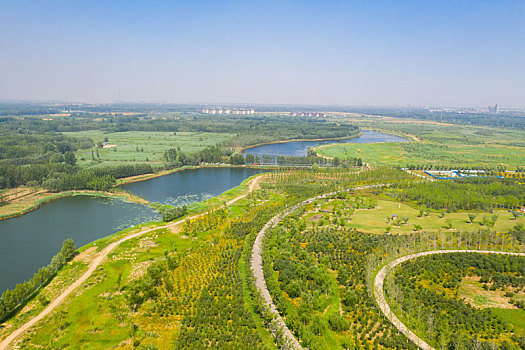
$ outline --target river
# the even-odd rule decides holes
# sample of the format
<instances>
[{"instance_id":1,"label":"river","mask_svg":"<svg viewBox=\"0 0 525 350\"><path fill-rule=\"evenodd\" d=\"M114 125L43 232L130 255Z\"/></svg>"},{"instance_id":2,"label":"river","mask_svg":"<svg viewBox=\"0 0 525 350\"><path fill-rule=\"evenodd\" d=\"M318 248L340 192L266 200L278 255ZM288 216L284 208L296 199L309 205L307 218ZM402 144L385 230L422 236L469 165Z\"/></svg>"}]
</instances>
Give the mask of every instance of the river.
<instances>
[{"instance_id":1,"label":"river","mask_svg":"<svg viewBox=\"0 0 525 350\"><path fill-rule=\"evenodd\" d=\"M280 155L293 156L307 156L307 149L319 145L339 143L368 143L391 142L407 142L407 139L393 135L378 132L369 130L363 130L361 136L356 138L339 140L315 141L297 141L281 143L269 144L246 149L244 152L245 154L268 155L276 156Z\"/></svg>"},{"instance_id":2,"label":"river","mask_svg":"<svg viewBox=\"0 0 525 350\"><path fill-rule=\"evenodd\" d=\"M0 221L0 295L6 288L13 288L16 284L30 279L39 268L48 264L50 260L60 249L63 241L68 238L72 238L78 247L136 224L159 219L159 214L147 206L126 202L119 199L98 198L86 196L76 196L59 199L44 205L36 211L18 217ZM150 201L176 205L186 205L211 198L229 189L238 186L244 179L263 171L259 169L239 168L202 168L182 171L144 181L124 185L121 187ZM341 142L366 143L375 142L401 142L405 139L372 131L364 131L361 137L347 140L294 142L266 145L248 149L245 153L281 155L306 155L307 148L321 144Z\"/></svg>"}]
</instances>

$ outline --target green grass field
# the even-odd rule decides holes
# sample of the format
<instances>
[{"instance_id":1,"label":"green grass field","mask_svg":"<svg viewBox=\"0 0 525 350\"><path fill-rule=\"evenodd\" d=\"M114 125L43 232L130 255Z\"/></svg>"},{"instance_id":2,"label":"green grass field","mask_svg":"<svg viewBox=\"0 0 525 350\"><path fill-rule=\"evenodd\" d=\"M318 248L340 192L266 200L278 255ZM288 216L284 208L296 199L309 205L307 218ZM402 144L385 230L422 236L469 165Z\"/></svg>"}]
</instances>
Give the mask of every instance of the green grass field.
<instances>
[{"instance_id":1,"label":"green grass field","mask_svg":"<svg viewBox=\"0 0 525 350\"><path fill-rule=\"evenodd\" d=\"M402 144L396 143L354 144L339 144L321 147L318 150L319 154L328 157L337 157L341 158L356 157L362 158L364 162L373 165L405 166L409 164L427 164L461 166L496 166L501 165L505 166L509 169L514 169L518 166L525 164L525 147L497 145L485 145L481 146L457 144L449 144L446 148L442 148L438 143L430 142L423 142L418 145L420 150L406 150Z\"/></svg>"},{"instance_id":2,"label":"green grass field","mask_svg":"<svg viewBox=\"0 0 525 350\"><path fill-rule=\"evenodd\" d=\"M111 133L107 133L97 130L74 132L63 133L68 136L79 137L90 137L95 143L102 142L106 136L110 145L116 145L115 147L99 149L99 159L94 152L95 159L101 162L93 162L92 157L92 150L83 150L76 152L78 164L83 167L128 164L131 162L142 163L148 163L153 166L161 164L164 151L170 148L180 147L181 151L187 153L195 152L209 146L214 146L234 137L234 134L205 133L195 132L177 132L174 136L174 132L152 132L134 131Z\"/></svg>"},{"instance_id":3,"label":"green grass field","mask_svg":"<svg viewBox=\"0 0 525 350\"><path fill-rule=\"evenodd\" d=\"M490 218L494 214L499 215L493 229L499 232L506 232L518 223L525 223L525 216L520 216L517 220L513 220L512 214L505 210L495 210L494 213L484 213L476 212L477 216L472 224L468 223L468 212L446 213L444 217L440 218L441 213L434 212L430 212L428 216L418 217L419 213L419 209L406 204L390 200L378 200L377 205L375 209L358 209L352 214L343 210L342 217L346 219L346 226L355 228L360 231L376 234L384 234L389 226L391 233L397 233L406 234L414 232L414 225L420 225L423 232L439 232L476 231L485 227L480 225L480 222L486 214ZM321 217L332 217L331 214L320 212L314 212L306 215L306 219L311 222L316 221ZM321 205L321 209L326 209L331 210L331 202ZM393 220L387 221L387 217L391 219L393 215L397 215L399 220ZM406 224L401 223L401 218L409 218Z\"/></svg>"},{"instance_id":4,"label":"green grass field","mask_svg":"<svg viewBox=\"0 0 525 350\"><path fill-rule=\"evenodd\" d=\"M491 311L497 315L504 321L508 323L513 325L514 331L520 335L525 335L525 310L517 309L511 309L491 308Z\"/></svg>"},{"instance_id":5,"label":"green grass field","mask_svg":"<svg viewBox=\"0 0 525 350\"><path fill-rule=\"evenodd\" d=\"M360 144L337 144L318 147L318 153L323 156L344 158L349 157L359 157L371 165L405 166L409 164L432 164L437 165L478 167L483 166L506 166L510 171L525 164L525 132L520 130L512 130L508 129L420 122L401 119L373 116L368 116L359 118L353 117L345 120L355 123L364 129L372 129L394 133L400 135L409 135L420 141L413 141L407 144L395 143Z\"/></svg>"}]
</instances>

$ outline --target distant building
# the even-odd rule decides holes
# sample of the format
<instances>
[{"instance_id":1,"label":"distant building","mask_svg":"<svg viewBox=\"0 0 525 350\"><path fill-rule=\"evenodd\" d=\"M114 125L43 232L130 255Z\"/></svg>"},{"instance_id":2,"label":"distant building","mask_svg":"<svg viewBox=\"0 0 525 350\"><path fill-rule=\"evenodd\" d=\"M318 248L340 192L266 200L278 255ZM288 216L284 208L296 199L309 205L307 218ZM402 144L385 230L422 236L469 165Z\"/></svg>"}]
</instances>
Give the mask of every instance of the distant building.
<instances>
[{"instance_id":1,"label":"distant building","mask_svg":"<svg viewBox=\"0 0 525 350\"><path fill-rule=\"evenodd\" d=\"M493 105L495 106L489 106L488 109L489 113L494 114L498 114L499 109L499 105L497 104Z\"/></svg>"},{"instance_id":2,"label":"distant building","mask_svg":"<svg viewBox=\"0 0 525 350\"><path fill-rule=\"evenodd\" d=\"M324 113L316 112L318 113L313 113L295 112L290 112L289 115L292 116L303 117L307 116L308 117L325 117L325 115Z\"/></svg>"},{"instance_id":3,"label":"distant building","mask_svg":"<svg viewBox=\"0 0 525 350\"><path fill-rule=\"evenodd\" d=\"M203 108L202 111L203 114L224 114L245 115L251 115L255 114L255 110L252 108L253 109L235 108L223 108L219 107L217 108Z\"/></svg>"}]
</instances>

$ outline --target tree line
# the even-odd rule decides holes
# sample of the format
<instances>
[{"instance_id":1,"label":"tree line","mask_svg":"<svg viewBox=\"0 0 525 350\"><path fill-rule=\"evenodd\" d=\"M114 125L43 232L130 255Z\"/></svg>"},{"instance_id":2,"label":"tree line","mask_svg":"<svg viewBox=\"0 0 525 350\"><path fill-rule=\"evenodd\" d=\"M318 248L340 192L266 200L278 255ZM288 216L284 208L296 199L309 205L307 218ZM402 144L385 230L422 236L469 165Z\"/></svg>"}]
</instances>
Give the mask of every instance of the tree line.
<instances>
[{"instance_id":1,"label":"tree line","mask_svg":"<svg viewBox=\"0 0 525 350\"><path fill-rule=\"evenodd\" d=\"M525 205L525 192L522 184L518 183L512 179L484 178L471 178L463 180L438 181L434 182L413 182L395 186L389 191L389 195L397 199L404 201L415 201L419 204L430 208L439 210L444 209L449 211L466 210L490 210L496 208L506 208L511 209L518 208Z\"/></svg>"},{"instance_id":2,"label":"tree line","mask_svg":"<svg viewBox=\"0 0 525 350\"><path fill-rule=\"evenodd\" d=\"M30 280L16 285L14 289L4 291L0 299L0 322L11 316L15 310L32 296L34 292L51 280L55 275L72 257L76 249L73 240L68 239L62 243L64 244L61 249L51 260L50 264L39 269Z\"/></svg>"}]
</instances>

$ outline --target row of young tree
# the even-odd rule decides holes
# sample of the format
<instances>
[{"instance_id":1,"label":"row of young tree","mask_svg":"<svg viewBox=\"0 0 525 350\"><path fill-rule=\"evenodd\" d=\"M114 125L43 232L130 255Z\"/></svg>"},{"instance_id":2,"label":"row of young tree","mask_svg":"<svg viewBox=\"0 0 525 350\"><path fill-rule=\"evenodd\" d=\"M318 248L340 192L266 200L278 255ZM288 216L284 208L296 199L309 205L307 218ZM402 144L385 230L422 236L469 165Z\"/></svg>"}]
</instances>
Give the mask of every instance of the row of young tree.
<instances>
[{"instance_id":1,"label":"row of young tree","mask_svg":"<svg viewBox=\"0 0 525 350\"><path fill-rule=\"evenodd\" d=\"M59 253L52 257L50 264L39 269L30 280L16 285L14 289L4 291L0 298L0 322L11 316L16 309L25 302L42 286L49 282L55 275L72 257L76 249L73 240L68 239L62 243L63 245Z\"/></svg>"},{"instance_id":2,"label":"row of young tree","mask_svg":"<svg viewBox=\"0 0 525 350\"><path fill-rule=\"evenodd\" d=\"M459 171L466 170L482 170L486 172L485 176L494 176L496 172L501 172L506 170L506 166L502 165L488 166L490 165L476 166L472 166L458 165L460 162L452 164L407 164L404 168L411 170L461 170Z\"/></svg>"},{"instance_id":3,"label":"row of young tree","mask_svg":"<svg viewBox=\"0 0 525 350\"><path fill-rule=\"evenodd\" d=\"M443 209L448 211L467 210L490 210L496 208L504 208L513 209L525 206L525 192L522 184L518 183L513 179L483 178L470 178L472 179L444 181L411 183L403 185L396 186L388 193L395 198L404 201L415 201L420 205L439 210Z\"/></svg>"},{"instance_id":4,"label":"row of young tree","mask_svg":"<svg viewBox=\"0 0 525 350\"><path fill-rule=\"evenodd\" d=\"M337 338L338 348L351 349L416 349L415 345L406 341L389 323L384 321L381 314L374 306L366 279L367 255L397 238L390 236L367 235L344 228L326 227L319 229L306 229L297 223L303 213L299 212L285 220L282 226L273 230L265 242L263 266L267 285L280 313L285 317L288 326L308 349L334 349L333 341ZM336 332L339 336L327 338L329 331ZM335 300L340 300L340 305L334 304Z\"/></svg>"},{"instance_id":5,"label":"row of young tree","mask_svg":"<svg viewBox=\"0 0 525 350\"><path fill-rule=\"evenodd\" d=\"M177 250L165 251L165 256L149 266L145 275L126 284L121 288L124 296L124 300L132 315L142 315L159 325L165 323L173 323L174 318L180 321L180 331L173 336L174 346L178 349L204 349L208 348L251 349L259 349L264 348L262 340L257 329L257 324L245 300L242 276L239 272L240 259L250 248L245 243L245 238L254 234L280 209L280 205L263 205L252 207L242 214L232 215L222 209L209 211L201 220L195 219L190 222L191 230L195 226L200 237L206 233L213 237L209 242L191 249L191 253L183 257ZM147 336L135 337L135 345L156 346L157 337ZM162 333L159 327L158 333Z\"/></svg>"}]
</instances>

